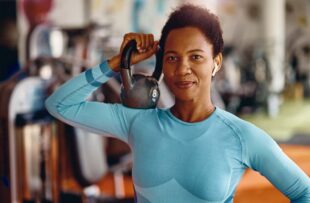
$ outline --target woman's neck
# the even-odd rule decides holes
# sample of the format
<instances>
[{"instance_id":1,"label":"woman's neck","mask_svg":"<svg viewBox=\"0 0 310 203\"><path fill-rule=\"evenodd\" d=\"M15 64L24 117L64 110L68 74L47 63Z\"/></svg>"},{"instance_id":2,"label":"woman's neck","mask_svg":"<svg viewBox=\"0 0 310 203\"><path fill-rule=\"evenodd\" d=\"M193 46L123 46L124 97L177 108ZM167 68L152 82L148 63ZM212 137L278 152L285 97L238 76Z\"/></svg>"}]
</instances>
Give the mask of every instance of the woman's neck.
<instances>
[{"instance_id":1,"label":"woman's neck","mask_svg":"<svg viewBox=\"0 0 310 203\"><path fill-rule=\"evenodd\" d=\"M184 101L176 100L175 104L171 109L171 113L178 118L183 121L188 122L198 122L206 119L214 112L215 108L211 101L212 100L210 100L206 102Z\"/></svg>"}]
</instances>

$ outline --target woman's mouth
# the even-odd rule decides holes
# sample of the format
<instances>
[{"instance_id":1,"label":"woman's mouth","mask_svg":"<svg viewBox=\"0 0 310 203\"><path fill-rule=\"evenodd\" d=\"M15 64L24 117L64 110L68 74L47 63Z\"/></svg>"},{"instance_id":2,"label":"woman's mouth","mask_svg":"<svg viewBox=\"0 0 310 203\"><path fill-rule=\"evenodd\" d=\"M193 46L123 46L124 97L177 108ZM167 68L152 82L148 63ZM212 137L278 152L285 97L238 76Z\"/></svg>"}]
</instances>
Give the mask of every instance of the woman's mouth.
<instances>
[{"instance_id":1,"label":"woman's mouth","mask_svg":"<svg viewBox=\"0 0 310 203\"><path fill-rule=\"evenodd\" d=\"M192 87L195 83L196 82L190 81L178 81L174 83L176 87L177 87L181 89L187 89Z\"/></svg>"}]
</instances>

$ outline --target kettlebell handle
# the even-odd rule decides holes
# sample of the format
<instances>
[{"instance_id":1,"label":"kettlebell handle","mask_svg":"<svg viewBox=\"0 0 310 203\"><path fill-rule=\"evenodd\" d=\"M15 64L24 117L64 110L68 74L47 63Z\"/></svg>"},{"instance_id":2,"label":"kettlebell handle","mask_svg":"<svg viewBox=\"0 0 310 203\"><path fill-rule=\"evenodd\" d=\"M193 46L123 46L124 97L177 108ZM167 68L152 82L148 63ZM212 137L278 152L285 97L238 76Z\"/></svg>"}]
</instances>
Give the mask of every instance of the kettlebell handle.
<instances>
[{"instance_id":1,"label":"kettlebell handle","mask_svg":"<svg viewBox=\"0 0 310 203\"><path fill-rule=\"evenodd\" d=\"M133 82L130 66L131 66L131 56L133 52L136 48L136 41L134 40L132 40L128 42L124 48L121 54L121 62L120 64L122 81L125 91L127 91L131 89L133 85L134 80Z\"/></svg>"},{"instance_id":2,"label":"kettlebell handle","mask_svg":"<svg viewBox=\"0 0 310 203\"><path fill-rule=\"evenodd\" d=\"M130 69L131 61L131 57L132 53L136 48L136 41L134 40L130 40L126 45L123 50L121 56L121 65L120 63L121 69Z\"/></svg>"}]
</instances>

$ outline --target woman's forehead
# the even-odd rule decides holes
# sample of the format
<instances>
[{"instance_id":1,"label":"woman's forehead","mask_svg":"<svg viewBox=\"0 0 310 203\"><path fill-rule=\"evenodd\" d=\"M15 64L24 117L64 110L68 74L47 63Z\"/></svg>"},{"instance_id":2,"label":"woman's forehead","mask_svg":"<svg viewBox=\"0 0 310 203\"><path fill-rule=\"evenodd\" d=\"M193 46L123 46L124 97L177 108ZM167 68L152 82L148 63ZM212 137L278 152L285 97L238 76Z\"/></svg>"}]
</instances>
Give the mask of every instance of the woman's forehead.
<instances>
[{"instance_id":1,"label":"woman's forehead","mask_svg":"<svg viewBox=\"0 0 310 203\"><path fill-rule=\"evenodd\" d=\"M188 51L195 50L210 51L208 50L212 49L212 44L208 41L204 35L198 28L192 27L186 27L184 28L179 28L171 30L168 35L166 40L165 47L165 52L168 51L175 51L180 50L188 52Z\"/></svg>"}]
</instances>

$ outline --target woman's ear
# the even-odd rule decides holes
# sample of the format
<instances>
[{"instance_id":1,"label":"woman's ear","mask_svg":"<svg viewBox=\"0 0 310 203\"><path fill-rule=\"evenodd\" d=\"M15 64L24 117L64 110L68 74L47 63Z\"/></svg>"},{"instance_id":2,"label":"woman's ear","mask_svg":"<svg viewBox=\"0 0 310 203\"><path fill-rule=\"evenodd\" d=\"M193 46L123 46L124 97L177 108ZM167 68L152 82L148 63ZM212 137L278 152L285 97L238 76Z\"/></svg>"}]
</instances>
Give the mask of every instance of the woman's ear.
<instances>
[{"instance_id":1,"label":"woman's ear","mask_svg":"<svg viewBox=\"0 0 310 203\"><path fill-rule=\"evenodd\" d=\"M212 77L214 77L217 72L221 69L222 61L222 53L219 53L214 59L214 67L212 71Z\"/></svg>"},{"instance_id":2,"label":"woman's ear","mask_svg":"<svg viewBox=\"0 0 310 203\"><path fill-rule=\"evenodd\" d=\"M218 65L215 63L214 62L214 67L212 71L212 77L214 77L218 69Z\"/></svg>"}]
</instances>

